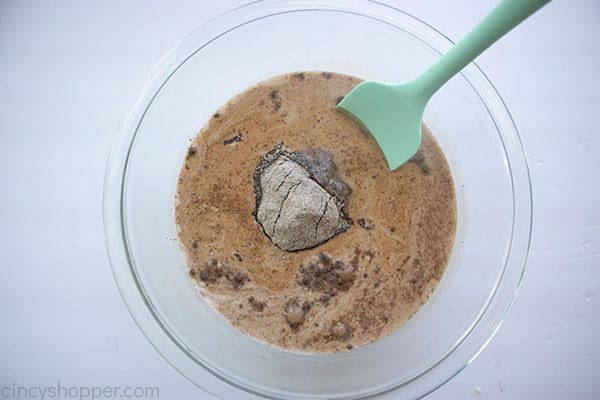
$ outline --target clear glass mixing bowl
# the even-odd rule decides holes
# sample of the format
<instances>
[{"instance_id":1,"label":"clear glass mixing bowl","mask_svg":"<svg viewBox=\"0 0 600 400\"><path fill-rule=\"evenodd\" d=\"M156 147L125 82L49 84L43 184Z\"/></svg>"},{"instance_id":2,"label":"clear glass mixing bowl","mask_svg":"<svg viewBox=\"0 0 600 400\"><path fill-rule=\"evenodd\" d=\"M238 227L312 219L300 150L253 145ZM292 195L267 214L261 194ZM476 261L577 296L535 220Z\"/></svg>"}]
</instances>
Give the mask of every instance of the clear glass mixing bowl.
<instances>
[{"instance_id":1,"label":"clear glass mixing bowl","mask_svg":"<svg viewBox=\"0 0 600 400\"><path fill-rule=\"evenodd\" d=\"M239 332L215 312L197 293L185 273L184 257L175 237L174 209L176 182L188 144L216 109L237 93L262 80L291 71L321 70L336 71L369 79L396 82L412 80L451 46L451 41L425 23L397 9L371 0L264 0L245 5L217 17L177 44L155 67L148 82L121 125L120 134L107 165L104 199L104 219L107 246L115 278L132 316L153 345L179 371L203 389L223 399L263 398L308 399L349 399L369 397L396 399L419 399L456 375L484 348L502 323L517 291L527 257L531 226L531 190L526 160L515 125L499 94L474 63L440 90L428 106L424 118L447 154L457 189L458 213L457 237L450 262L441 283L425 306L403 327L376 343L341 354L315 355L290 352L265 345Z\"/></svg>"}]
</instances>

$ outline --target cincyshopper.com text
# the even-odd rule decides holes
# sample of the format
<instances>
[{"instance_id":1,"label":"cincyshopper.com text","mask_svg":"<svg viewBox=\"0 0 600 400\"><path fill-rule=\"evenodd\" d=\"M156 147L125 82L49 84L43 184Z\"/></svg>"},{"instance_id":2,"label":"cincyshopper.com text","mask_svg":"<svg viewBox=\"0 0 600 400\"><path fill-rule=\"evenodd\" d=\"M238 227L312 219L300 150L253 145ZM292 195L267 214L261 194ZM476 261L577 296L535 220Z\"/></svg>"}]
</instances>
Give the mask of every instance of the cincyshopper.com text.
<instances>
[{"instance_id":1,"label":"cincyshopper.com text","mask_svg":"<svg viewBox=\"0 0 600 400\"><path fill-rule=\"evenodd\" d=\"M39 400L52 399L85 400L116 399L158 399L160 396L159 387L155 386L112 386L64 385L58 380L56 384L44 386L38 385L32 385L26 386L13 383L6 385L0 385L0 399L34 399Z\"/></svg>"}]
</instances>

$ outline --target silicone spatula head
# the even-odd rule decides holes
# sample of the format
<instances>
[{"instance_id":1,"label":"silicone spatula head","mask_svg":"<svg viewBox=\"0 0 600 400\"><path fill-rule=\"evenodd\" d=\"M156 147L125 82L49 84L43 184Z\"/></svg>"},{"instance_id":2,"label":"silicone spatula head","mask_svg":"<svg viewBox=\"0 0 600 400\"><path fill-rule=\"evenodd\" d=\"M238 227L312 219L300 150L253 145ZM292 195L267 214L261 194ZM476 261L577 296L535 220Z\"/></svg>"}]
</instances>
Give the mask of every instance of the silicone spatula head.
<instances>
[{"instance_id":1,"label":"silicone spatula head","mask_svg":"<svg viewBox=\"0 0 600 400\"><path fill-rule=\"evenodd\" d=\"M361 122L372 135L383 152L390 170L394 170L414 156L419 148L421 140L421 124L425 103L418 101L413 89L408 85L390 85L374 81L365 81L358 85L338 104L338 108L342 109Z\"/></svg>"}]
</instances>

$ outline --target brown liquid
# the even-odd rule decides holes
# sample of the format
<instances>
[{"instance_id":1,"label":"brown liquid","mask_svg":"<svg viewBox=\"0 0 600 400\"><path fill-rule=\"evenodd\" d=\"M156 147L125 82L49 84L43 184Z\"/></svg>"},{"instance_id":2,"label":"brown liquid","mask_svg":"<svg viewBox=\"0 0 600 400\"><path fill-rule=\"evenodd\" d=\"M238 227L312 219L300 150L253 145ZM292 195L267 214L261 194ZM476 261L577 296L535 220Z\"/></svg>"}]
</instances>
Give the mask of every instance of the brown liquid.
<instances>
[{"instance_id":1,"label":"brown liquid","mask_svg":"<svg viewBox=\"0 0 600 400\"><path fill-rule=\"evenodd\" d=\"M273 345L308 352L334 352L368 344L394 331L420 309L440 280L449 258L455 236L456 208L453 181L445 157L429 131L425 128L420 151L412 160L393 172L389 171L382 153L373 138L351 118L335 109L336 103L361 80L337 73L296 73L268 80L238 95L214 115L192 143L180 175L177 193L176 221L180 229L179 238L187 257L191 276L203 295L235 326L249 335ZM281 141L289 152L318 148L332 153L343 179L352 189L347 207L349 217L355 222L349 229L316 248L288 253L273 245L254 218L256 203L253 188L253 174L263 155ZM350 287L327 294L319 286L302 284L298 271L307 271L323 252L354 267L355 275ZM301 323L293 325L286 317L286 308L294 307L306 313ZM206 264L212 258L224 265L214 276L207 275Z\"/></svg>"}]
</instances>

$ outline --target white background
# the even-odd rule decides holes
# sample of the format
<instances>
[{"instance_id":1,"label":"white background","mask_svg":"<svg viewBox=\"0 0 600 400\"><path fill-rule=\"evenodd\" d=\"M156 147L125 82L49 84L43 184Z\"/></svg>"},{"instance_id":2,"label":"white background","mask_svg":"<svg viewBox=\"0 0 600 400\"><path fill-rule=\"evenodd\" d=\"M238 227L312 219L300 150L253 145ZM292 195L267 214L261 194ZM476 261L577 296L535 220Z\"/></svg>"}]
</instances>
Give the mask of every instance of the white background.
<instances>
[{"instance_id":1,"label":"white background","mask_svg":"<svg viewBox=\"0 0 600 400\"><path fill-rule=\"evenodd\" d=\"M0 1L0 385L54 385L58 379L65 385L159 385L162 399L209 398L167 364L142 335L127 312L113 280L104 247L101 214L102 182L106 158L116 134L116 127L155 62L182 36L240 1ZM600 399L600 129L600 2L596 0L555 0L477 60L505 99L520 129L532 171L535 221L530 259L517 303L496 338L471 366L427 399ZM492 0L388 0L395 5L424 20L456 41L496 3Z\"/></svg>"}]
</instances>

